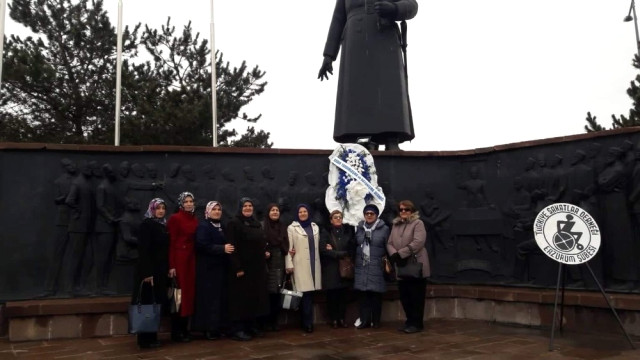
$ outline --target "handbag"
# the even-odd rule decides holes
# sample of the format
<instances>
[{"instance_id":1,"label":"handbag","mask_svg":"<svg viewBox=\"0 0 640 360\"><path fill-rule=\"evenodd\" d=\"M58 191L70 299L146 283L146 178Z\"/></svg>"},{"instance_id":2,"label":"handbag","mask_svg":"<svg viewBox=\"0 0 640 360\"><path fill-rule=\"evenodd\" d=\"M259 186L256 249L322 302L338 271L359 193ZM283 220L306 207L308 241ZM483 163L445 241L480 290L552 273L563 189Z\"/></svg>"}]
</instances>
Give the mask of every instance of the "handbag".
<instances>
[{"instance_id":1,"label":"handbag","mask_svg":"<svg viewBox=\"0 0 640 360\"><path fill-rule=\"evenodd\" d=\"M392 282L396 280L396 275L395 268L391 263L391 262L387 256L386 255L382 257L383 276L386 282Z\"/></svg>"},{"instance_id":2,"label":"handbag","mask_svg":"<svg viewBox=\"0 0 640 360\"><path fill-rule=\"evenodd\" d=\"M146 282L142 281L140 287L137 299L136 304L129 305L128 313L129 317L129 332L133 334L144 333L153 333L158 332L161 318L161 304L156 303L154 289L150 283L153 302L152 304L141 304L141 298L142 288Z\"/></svg>"},{"instance_id":3,"label":"handbag","mask_svg":"<svg viewBox=\"0 0 640 360\"><path fill-rule=\"evenodd\" d=\"M171 280L170 285L168 289L168 296L170 309L170 313L174 314L175 313L179 313L181 304L181 289L178 285L174 276Z\"/></svg>"},{"instance_id":4,"label":"handbag","mask_svg":"<svg viewBox=\"0 0 640 360\"><path fill-rule=\"evenodd\" d=\"M354 277L355 269L354 264L351 258L352 257L347 256L342 258L338 259L339 271L340 277L344 279L353 279Z\"/></svg>"},{"instance_id":5,"label":"handbag","mask_svg":"<svg viewBox=\"0 0 640 360\"><path fill-rule=\"evenodd\" d=\"M302 300L303 292L296 291L294 282L291 276L289 276L289 280L285 282L285 285L280 291L281 297L281 305L283 309L292 310L298 310ZM291 284L291 289L287 289L286 284Z\"/></svg>"},{"instance_id":6,"label":"handbag","mask_svg":"<svg viewBox=\"0 0 640 360\"><path fill-rule=\"evenodd\" d=\"M351 257L349 256L345 256L338 259L339 274L341 278L346 279L353 279L355 274L355 266ZM331 231L331 239L333 243L332 245L333 249L338 249L337 242L334 234Z\"/></svg>"},{"instance_id":7,"label":"handbag","mask_svg":"<svg viewBox=\"0 0 640 360\"><path fill-rule=\"evenodd\" d=\"M401 279L419 279L423 278L422 271L423 264L417 260L416 254L412 254L406 261L403 265L396 264L396 269L397 277Z\"/></svg>"}]
</instances>

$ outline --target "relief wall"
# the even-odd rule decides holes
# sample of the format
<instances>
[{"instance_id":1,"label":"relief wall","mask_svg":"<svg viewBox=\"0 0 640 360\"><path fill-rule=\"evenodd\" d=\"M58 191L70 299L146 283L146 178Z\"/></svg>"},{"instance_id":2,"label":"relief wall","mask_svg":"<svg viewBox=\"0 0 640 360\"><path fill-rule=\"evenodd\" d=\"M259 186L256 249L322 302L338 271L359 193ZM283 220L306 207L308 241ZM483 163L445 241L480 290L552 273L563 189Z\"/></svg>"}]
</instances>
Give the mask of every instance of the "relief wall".
<instances>
[{"instance_id":1,"label":"relief wall","mask_svg":"<svg viewBox=\"0 0 640 360\"><path fill-rule=\"evenodd\" d=\"M3 144L0 159L0 301L45 297L100 296L123 295L130 293L137 255L136 232L149 200L159 196L167 201L170 215L176 208L177 195L184 190L195 194L198 217L209 200L220 200L226 220L237 213L240 196L254 197L258 216L263 216L267 203L281 203L283 221L290 223L296 205L303 202L312 206L313 220L321 226L326 226L328 213L324 205L330 151L217 149L158 147L145 151L133 148L58 146L53 149L34 145ZM609 291L640 292L640 215L640 133L635 128L477 151L373 153L381 187L388 201L380 217L389 223L396 215L397 201L408 199L415 203L428 230L427 245L432 266L432 282L537 287L555 286L557 266L538 249L533 237L533 221L537 213L548 205L559 202L575 204L588 211L598 222L602 235L601 252L589 263ZM569 288L596 289L587 269L572 265L566 275Z\"/></svg>"}]
</instances>

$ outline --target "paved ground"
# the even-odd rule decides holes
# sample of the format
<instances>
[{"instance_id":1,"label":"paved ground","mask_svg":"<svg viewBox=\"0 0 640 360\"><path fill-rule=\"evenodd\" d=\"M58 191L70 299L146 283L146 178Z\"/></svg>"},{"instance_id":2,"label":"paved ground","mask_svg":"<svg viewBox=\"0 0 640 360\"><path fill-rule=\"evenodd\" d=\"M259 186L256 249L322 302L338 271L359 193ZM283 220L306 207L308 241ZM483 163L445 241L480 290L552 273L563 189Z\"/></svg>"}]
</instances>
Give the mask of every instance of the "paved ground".
<instances>
[{"instance_id":1,"label":"paved ground","mask_svg":"<svg viewBox=\"0 0 640 360\"><path fill-rule=\"evenodd\" d=\"M600 334L596 335L565 333L557 336L554 342L555 351L548 351L550 332L546 330L507 326L478 321L462 320L434 320L427 323L425 332L409 335L400 333L395 330L401 323L384 323L380 329L357 330L353 328L345 329L332 329L325 325L319 325L313 334L305 334L297 329L286 329L249 342L238 342L227 339L211 341L197 339L187 344L168 343L167 334L160 335L164 346L151 350L138 350L133 336L74 340L64 340L10 343L7 339L0 340L0 359L115 359L119 360L148 359L184 360L191 359L342 359L493 359L512 359L516 360L541 359L640 359L640 350L632 350L622 334ZM640 340L634 344L640 349Z\"/></svg>"}]
</instances>

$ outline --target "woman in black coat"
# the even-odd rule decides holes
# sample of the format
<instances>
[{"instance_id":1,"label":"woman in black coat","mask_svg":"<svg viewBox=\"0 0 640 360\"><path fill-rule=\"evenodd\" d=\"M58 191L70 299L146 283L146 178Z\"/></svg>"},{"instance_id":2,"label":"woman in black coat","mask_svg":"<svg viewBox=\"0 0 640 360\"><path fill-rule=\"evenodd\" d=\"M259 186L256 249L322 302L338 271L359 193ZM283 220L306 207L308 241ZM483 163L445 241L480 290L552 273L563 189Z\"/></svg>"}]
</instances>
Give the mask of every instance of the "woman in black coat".
<instances>
[{"instance_id":1,"label":"woman in black coat","mask_svg":"<svg viewBox=\"0 0 640 360\"><path fill-rule=\"evenodd\" d=\"M269 300L267 287L268 277L266 259L267 255L265 234L259 221L255 219L252 199L242 198L240 202L240 212L227 224L226 235L229 243L234 246L234 251L230 257L230 264L228 273L229 289L228 294L229 304L228 309L229 319L232 323L232 339L240 341L251 340L253 336L259 336L263 334L256 328L258 318L269 313Z\"/></svg>"},{"instance_id":2,"label":"woman in black coat","mask_svg":"<svg viewBox=\"0 0 640 360\"><path fill-rule=\"evenodd\" d=\"M149 204L145 217L139 228L138 241L138 250L139 254L134 289L132 295L132 304L137 304L139 295L142 304L160 303L163 310L168 309L168 300L167 296L169 265L169 238L164 217L166 213L166 205L164 199L154 198ZM137 333L137 341L139 348L152 348L160 346L156 333Z\"/></svg>"},{"instance_id":3,"label":"woman in black coat","mask_svg":"<svg viewBox=\"0 0 640 360\"><path fill-rule=\"evenodd\" d=\"M355 247L355 243L353 227L342 225L342 213L338 210L334 210L330 215L330 225L327 231L321 232L320 245L320 251L322 270L322 288L326 290L327 312L333 328L344 327L349 327L345 321L345 317L347 298L347 289L353 285L353 279L348 279L340 277L339 264L339 259L347 257L353 258Z\"/></svg>"},{"instance_id":4,"label":"woman in black coat","mask_svg":"<svg viewBox=\"0 0 640 360\"><path fill-rule=\"evenodd\" d=\"M219 338L226 325L227 287L228 257L234 250L233 245L227 243L221 222L222 214L221 204L216 201L210 201L205 208L205 220L200 222L196 230L195 244L196 260L196 286L195 313L192 319L192 329L196 331L203 331L206 339L214 340Z\"/></svg>"},{"instance_id":5,"label":"woman in black coat","mask_svg":"<svg viewBox=\"0 0 640 360\"><path fill-rule=\"evenodd\" d=\"M263 222L263 228L266 234L267 248L269 255L267 262L269 274L268 285L270 312L265 318L264 324L267 330L278 331L278 319L281 308L280 291L283 285L285 273L285 257L289 248L289 243L287 233L287 228L280 220L280 209L277 204L272 203L267 206L267 217Z\"/></svg>"}]
</instances>

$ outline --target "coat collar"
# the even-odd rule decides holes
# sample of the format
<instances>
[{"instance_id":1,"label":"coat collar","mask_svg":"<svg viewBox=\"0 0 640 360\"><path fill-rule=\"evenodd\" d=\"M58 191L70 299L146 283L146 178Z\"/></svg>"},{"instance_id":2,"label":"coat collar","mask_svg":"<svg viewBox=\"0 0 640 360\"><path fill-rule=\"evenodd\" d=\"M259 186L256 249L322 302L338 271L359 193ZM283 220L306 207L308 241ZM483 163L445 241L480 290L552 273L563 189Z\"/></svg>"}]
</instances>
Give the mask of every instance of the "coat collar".
<instances>
[{"instance_id":1,"label":"coat collar","mask_svg":"<svg viewBox=\"0 0 640 360\"><path fill-rule=\"evenodd\" d=\"M387 224L383 221L385 220L380 219L380 220L377 225L375 229L374 230L378 229ZM364 220L363 220L359 222L358 227L359 228L364 228L364 224L365 224Z\"/></svg>"},{"instance_id":2,"label":"coat collar","mask_svg":"<svg viewBox=\"0 0 640 360\"><path fill-rule=\"evenodd\" d=\"M302 227L297 221L293 221L291 225L294 230L301 234L306 235L306 233L304 229ZM313 222L311 224L312 229L314 234L317 234L319 231L319 229L317 225Z\"/></svg>"},{"instance_id":3,"label":"coat collar","mask_svg":"<svg viewBox=\"0 0 640 360\"><path fill-rule=\"evenodd\" d=\"M417 211L411 214L411 215L406 222L400 217L399 216L394 219L393 221L393 225L395 225L403 223L407 223L407 224L411 223L416 220L420 217L418 212Z\"/></svg>"}]
</instances>

